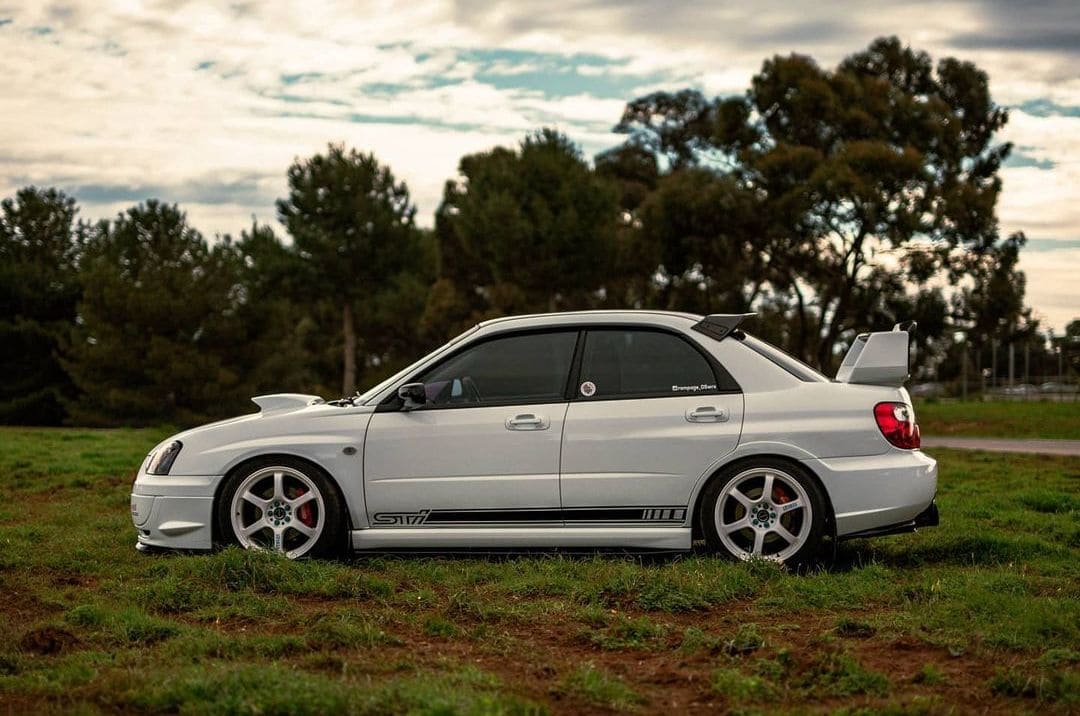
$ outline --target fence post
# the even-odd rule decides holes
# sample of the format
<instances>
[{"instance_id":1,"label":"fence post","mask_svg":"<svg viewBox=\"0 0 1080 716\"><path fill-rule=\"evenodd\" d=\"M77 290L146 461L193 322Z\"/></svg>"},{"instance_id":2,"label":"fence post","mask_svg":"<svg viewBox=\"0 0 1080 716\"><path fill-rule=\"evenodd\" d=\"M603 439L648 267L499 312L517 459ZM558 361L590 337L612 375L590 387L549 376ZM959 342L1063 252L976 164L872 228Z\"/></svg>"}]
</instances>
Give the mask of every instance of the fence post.
<instances>
[{"instance_id":1,"label":"fence post","mask_svg":"<svg viewBox=\"0 0 1080 716\"><path fill-rule=\"evenodd\" d=\"M967 402L968 396L968 387L967 383L968 375L968 343L965 336L962 346L962 401Z\"/></svg>"},{"instance_id":2,"label":"fence post","mask_svg":"<svg viewBox=\"0 0 1080 716\"><path fill-rule=\"evenodd\" d=\"M997 368L997 357L998 339L993 337L992 342L992 355L991 378L991 389L996 388Z\"/></svg>"},{"instance_id":3,"label":"fence post","mask_svg":"<svg viewBox=\"0 0 1080 716\"><path fill-rule=\"evenodd\" d=\"M1008 348L1008 385L1011 390L1014 386L1015 362L1015 344L1010 341Z\"/></svg>"}]
</instances>

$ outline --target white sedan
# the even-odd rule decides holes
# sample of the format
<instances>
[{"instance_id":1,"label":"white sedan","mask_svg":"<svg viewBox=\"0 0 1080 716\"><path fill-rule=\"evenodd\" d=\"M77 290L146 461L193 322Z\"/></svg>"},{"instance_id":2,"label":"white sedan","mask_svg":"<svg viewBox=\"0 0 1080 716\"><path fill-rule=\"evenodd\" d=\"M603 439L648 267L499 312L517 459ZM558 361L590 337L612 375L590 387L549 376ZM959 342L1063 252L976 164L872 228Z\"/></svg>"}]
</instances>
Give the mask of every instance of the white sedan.
<instances>
[{"instance_id":1,"label":"white sedan","mask_svg":"<svg viewBox=\"0 0 1080 716\"><path fill-rule=\"evenodd\" d=\"M909 531L937 523L935 461L919 451L919 433L909 395L902 385L908 374L909 332L900 328L857 336L834 381L738 328L747 315L699 315L645 311L596 311L501 318L481 323L362 395L330 402L309 395L281 394L253 398L261 412L181 432L155 447L141 466L131 494L131 510L140 549L167 548L202 550L229 543L281 552L291 558L337 554L345 550L588 548L688 550L697 538L719 554L800 564L814 561L832 540Z\"/></svg>"}]
</instances>

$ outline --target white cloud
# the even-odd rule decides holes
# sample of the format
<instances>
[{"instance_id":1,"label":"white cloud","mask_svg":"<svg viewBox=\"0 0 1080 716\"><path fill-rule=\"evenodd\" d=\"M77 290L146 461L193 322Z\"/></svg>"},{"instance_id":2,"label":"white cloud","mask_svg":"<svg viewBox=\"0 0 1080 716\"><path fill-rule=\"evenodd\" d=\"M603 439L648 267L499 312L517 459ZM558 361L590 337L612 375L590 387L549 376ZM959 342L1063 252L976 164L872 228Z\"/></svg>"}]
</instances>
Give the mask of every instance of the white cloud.
<instances>
[{"instance_id":1,"label":"white cloud","mask_svg":"<svg viewBox=\"0 0 1080 716\"><path fill-rule=\"evenodd\" d=\"M1077 277L1080 270L1080 248L1066 248L1046 251L1022 251L1019 267L1026 273L1026 303L1033 307L1036 315L1042 320L1044 325L1053 327L1059 335L1070 321L1080 318L1080 292L1077 288Z\"/></svg>"},{"instance_id":2,"label":"white cloud","mask_svg":"<svg viewBox=\"0 0 1080 716\"><path fill-rule=\"evenodd\" d=\"M1002 171L1003 189L999 206L999 216L1003 230L1010 232L1022 230L1032 238L1071 240L1080 239L1080 117L1058 116L1038 117L1013 109L1002 138L1015 144L1014 153L1048 164L1049 169L1033 166L1005 167ZM1080 291L1075 302L1080 306Z\"/></svg>"},{"instance_id":3,"label":"white cloud","mask_svg":"<svg viewBox=\"0 0 1080 716\"><path fill-rule=\"evenodd\" d=\"M951 53L974 61L989 72L997 101L1011 105L1035 99L1080 107L1080 49L1061 46L1076 15L1075 4L1048 2L1018 10L1005 0L985 2L818 3L811 9L777 0L749 3L568 0L553 11L549 1L481 2L474 0L419 0L404 6L389 0L237 3L101 0L70 0L49 4L26 1L0 7L0 69L5 79L0 106L0 188L6 195L27 181L76 187L161 187L181 198L195 225L208 234L240 231L255 212L264 222L274 218L273 198L283 193L286 165L337 140L377 153L412 189L426 224L462 154L520 141L524 133L542 125L559 126L591 153L619 140L608 131L619 118L624 100L653 89L694 84L711 93L741 92L767 56L798 51L831 65L880 34L894 34L937 57ZM1002 227L1046 239L1080 239L1080 118L1014 112L1005 137L1048 168L1010 166L1003 171ZM572 74L583 81L620 83L620 97L577 88L556 94L527 83L545 65L521 52L610 58L608 63L580 62ZM1032 295L1061 264L1080 272L1077 255L1063 252L1057 268L1024 256ZM128 204L99 189L100 202L82 201L84 217L107 216ZM479 80L480 71L501 77L499 84ZM491 60L461 51L482 50ZM375 84L394 91L370 91ZM1080 293L1066 297L1080 305Z\"/></svg>"}]
</instances>

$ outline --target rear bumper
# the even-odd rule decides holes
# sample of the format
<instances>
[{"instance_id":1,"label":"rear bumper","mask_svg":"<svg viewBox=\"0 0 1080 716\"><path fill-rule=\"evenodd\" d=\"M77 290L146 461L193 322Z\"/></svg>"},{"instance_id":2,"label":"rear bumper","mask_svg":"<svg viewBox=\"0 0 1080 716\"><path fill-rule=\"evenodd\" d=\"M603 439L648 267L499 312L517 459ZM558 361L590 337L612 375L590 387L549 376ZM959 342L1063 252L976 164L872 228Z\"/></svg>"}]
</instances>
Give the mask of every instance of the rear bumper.
<instances>
[{"instance_id":1,"label":"rear bumper","mask_svg":"<svg viewBox=\"0 0 1080 716\"><path fill-rule=\"evenodd\" d=\"M133 487L130 503L133 522L137 530L137 546L141 548L154 548L208 550L212 548L213 495L220 476L153 476L140 472Z\"/></svg>"},{"instance_id":2,"label":"rear bumper","mask_svg":"<svg viewBox=\"0 0 1080 716\"><path fill-rule=\"evenodd\" d=\"M807 465L819 476L832 502L836 519L836 535L843 538L911 523L933 505L937 484L937 461L918 450L911 451L895 449L880 455L845 458L835 458L807 461Z\"/></svg>"},{"instance_id":3,"label":"rear bumper","mask_svg":"<svg viewBox=\"0 0 1080 716\"><path fill-rule=\"evenodd\" d=\"M932 502L930 506L912 520L905 522L843 535L842 540L870 537L874 537L914 532L923 527L939 526L940 519L936 502Z\"/></svg>"}]
</instances>

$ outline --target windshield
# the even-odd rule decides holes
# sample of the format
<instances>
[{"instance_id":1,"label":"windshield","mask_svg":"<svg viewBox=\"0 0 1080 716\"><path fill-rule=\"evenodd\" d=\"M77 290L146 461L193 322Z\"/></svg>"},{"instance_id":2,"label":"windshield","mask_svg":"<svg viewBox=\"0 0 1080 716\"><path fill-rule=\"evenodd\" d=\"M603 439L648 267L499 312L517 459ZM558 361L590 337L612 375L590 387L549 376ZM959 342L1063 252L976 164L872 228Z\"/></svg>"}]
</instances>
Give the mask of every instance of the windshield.
<instances>
[{"instance_id":1,"label":"windshield","mask_svg":"<svg viewBox=\"0 0 1080 716\"><path fill-rule=\"evenodd\" d=\"M766 342L744 333L741 338L742 342L755 351L775 363L800 379L807 382L830 382L830 379L820 372L793 356Z\"/></svg>"}]
</instances>

